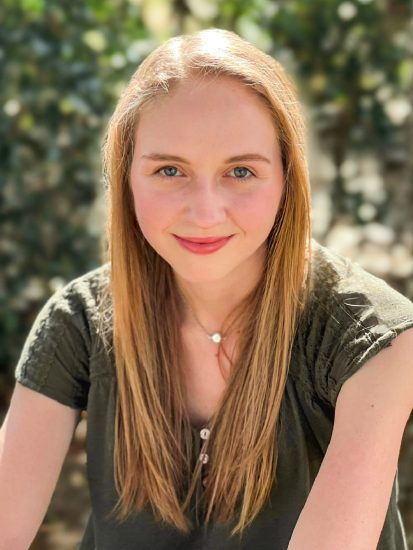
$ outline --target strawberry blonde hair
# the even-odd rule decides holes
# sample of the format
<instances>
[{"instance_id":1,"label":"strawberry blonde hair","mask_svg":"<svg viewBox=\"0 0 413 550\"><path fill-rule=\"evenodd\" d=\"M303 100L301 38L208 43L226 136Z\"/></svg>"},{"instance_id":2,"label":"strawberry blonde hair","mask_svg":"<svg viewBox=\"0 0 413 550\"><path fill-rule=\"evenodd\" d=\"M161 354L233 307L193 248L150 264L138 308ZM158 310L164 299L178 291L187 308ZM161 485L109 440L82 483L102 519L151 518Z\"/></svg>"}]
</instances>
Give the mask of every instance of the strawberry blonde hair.
<instances>
[{"instance_id":1,"label":"strawberry blonde hair","mask_svg":"<svg viewBox=\"0 0 413 550\"><path fill-rule=\"evenodd\" d=\"M179 327L182 321L181 300L172 269L145 240L136 219L129 179L135 139L140 115L149 104L172 92L178 83L190 78L230 76L248 87L266 106L277 130L284 169L284 189L274 225L268 237L265 267L256 287L231 316L230 325L240 330L239 344L220 405L210 424L210 438L203 443L210 456L208 482L202 494L206 522L234 522L233 534L241 533L262 508L276 479L279 413L287 377L292 345L299 317L308 296L308 254L310 247L310 187L304 149L304 125L294 87L277 61L231 31L210 28L193 34L173 37L152 52L136 70L123 93L109 122L103 148L103 159L107 206L106 259L110 261L110 283L107 289L113 313L112 332L118 390L115 425L114 469L118 500L113 512L120 522L149 504L156 518L188 533L194 526L189 510L201 474L202 464L193 458L193 433L186 406ZM102 310L102 320L107 318Z\"/></svg>"}]
</instances>

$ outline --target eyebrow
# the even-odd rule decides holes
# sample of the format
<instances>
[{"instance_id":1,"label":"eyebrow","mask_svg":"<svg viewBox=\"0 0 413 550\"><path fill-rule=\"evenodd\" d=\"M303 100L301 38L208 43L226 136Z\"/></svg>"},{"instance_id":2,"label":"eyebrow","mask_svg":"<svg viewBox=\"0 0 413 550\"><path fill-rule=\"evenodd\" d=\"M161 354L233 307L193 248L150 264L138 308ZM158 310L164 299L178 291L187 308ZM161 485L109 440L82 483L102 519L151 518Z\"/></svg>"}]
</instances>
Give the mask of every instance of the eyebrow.
<instances>
[{"instance_id":1,"label":"eyebrow","mask_svg":"<svg viewBox=\"0 0 413 550\"><path fill-rule=\"evenodd\" d=\"M153 153L141 156L141 159L145 159L155 161L170 161L181 162L187 164L191 163L187 160L178 156L159 153ZM228 163L246 161L262 161L271 164L271 161L267 158L259 154L251 153L249 154L239 155L228 158L225 162Z\"/></svg>"}]
</instances>

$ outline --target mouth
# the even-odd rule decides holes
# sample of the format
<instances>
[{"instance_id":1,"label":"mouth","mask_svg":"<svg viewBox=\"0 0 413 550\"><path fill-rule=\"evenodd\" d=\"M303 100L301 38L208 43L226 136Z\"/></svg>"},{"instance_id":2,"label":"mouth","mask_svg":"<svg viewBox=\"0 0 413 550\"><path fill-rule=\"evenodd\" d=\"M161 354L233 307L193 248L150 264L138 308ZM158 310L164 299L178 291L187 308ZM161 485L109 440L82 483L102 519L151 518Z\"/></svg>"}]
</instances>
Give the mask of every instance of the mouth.
<instances>
[{"instance_id":1,"label":"mouth","mask_svg":"<svg viewBox=\"0 0 413 550\"><path fill-rule=\"evenodd\" d=\"M186 241L194 243L205 244L214 243L227 239L228 239L233 236L231 235L227 236L223 236L201 237L190 237L174 235L177 238Z\"/></svg>"},{"instance_id":2,"label":"mouth","mask_svg":"<svg viewBox=\"0 0 413 550\"><path fill-rule=\"evenodd\" d=\"M175 235L173 235L180 245L188 251L197 254L209 254L215 252L220 249L228 243L234 235L225 236L203 237L182 237Z\"/></svg>"}]
</instances>

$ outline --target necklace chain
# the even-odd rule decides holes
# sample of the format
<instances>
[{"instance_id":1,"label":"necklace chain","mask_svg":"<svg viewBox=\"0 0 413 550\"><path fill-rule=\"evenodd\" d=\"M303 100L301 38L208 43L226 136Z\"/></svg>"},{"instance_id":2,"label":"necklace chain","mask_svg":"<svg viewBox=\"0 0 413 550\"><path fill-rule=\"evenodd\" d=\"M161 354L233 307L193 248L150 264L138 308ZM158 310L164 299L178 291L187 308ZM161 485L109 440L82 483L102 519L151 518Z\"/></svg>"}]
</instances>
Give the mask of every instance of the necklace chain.
<instances>
[{"instance_id":1,"label":"necklace chain","mask_svg":"<svg viewBox=\"0 0 413 550\"><path fill-rule=\"evenodd\" d=\"M211 334L209 333L200 321L191 307L186 299L184 298L185 301L187 305L195 320L203 331L213 343L219 345L223 339L225 339L224 333L223 335L220 331L215 331Z\"/></svg>"}]
</instances>

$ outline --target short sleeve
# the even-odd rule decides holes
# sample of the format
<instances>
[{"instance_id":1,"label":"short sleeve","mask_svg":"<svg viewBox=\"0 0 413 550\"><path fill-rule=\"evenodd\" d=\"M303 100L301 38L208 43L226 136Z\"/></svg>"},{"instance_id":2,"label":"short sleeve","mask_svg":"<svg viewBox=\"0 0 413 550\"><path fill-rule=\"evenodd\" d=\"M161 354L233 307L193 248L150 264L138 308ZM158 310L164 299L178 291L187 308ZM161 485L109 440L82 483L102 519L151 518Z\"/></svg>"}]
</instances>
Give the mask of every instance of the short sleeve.
<instances>
[{"instance_id":1,"label":"short sleeve","mask_svg":"<svg viewBox=\"0 0 413 550\"><path fill-rule=\"evenodd\" d=\"M323 272L313 299L312 316L306 339L306 353L309 367L312 372L312 383L317 394L325 401L335 407L337 397L344 382L381 350L391 345L391 341L404 331L413 327L413 303L383 280L369 273L356 263L346 259L338 269L331 264Z\"/></svg>"},{"instance_id":2,"label":"short sleeve","mask_svg":"<svg viewBox=\"0 0 413 550\"><path fill-rule=\"evenodd\" d=\"M89 364L90 336L85 315L82 309L82 303L77 294L74 284L70 283L50 297L37 316L24 345L15 370L15 379L23 385L41 393L65 405L78 409L86 409L89 386Z\"/></svg>"}]
</instances>

